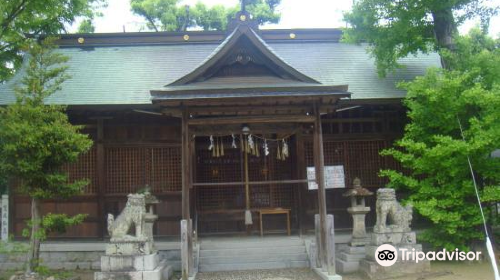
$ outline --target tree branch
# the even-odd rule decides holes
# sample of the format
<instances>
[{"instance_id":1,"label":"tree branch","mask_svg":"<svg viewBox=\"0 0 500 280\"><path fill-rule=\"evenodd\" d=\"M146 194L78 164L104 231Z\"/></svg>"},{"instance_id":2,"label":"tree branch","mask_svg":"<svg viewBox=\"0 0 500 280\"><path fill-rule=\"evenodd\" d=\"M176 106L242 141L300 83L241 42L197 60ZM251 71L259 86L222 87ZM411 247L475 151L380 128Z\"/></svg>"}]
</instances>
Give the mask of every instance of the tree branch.
<instances>
[{"instance_id":1,"label":"tree branch","mask_svg":"<svg viewBox=\"0 0 500 280\"><path fill-rule=\"evenodd\" d=\"M0 38L2 37L4 33L9 27L16 17L26 8L26 4L28 0L21 0L20 4L11 11L11 13L7 16L5 21L1 23L2 29L1 27L0 34Z\"/></svg>"},{"instance_id":2,"label":"tree branch","mask_svg":"<svg viewBox=\"0 0 500 280\"><path fill-rule=\"evenodd\" d=\"M155 32L159 32L159 31L156 25L151 17L146 13L144 15L145 17L149 22L152 26L154 28Z\"/></svg>"}]
</instances>

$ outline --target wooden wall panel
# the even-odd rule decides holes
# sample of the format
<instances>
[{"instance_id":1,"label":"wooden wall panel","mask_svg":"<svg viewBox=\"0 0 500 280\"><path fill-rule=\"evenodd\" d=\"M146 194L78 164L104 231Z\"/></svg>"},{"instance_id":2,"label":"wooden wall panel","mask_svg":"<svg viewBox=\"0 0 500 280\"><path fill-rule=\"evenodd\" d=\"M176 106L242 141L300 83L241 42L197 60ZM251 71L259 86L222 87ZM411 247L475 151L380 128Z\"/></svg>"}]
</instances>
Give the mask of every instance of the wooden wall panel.
<instances>
[{"instance_id":1,"label":"wooden wall panel","mask_svg":"<svg viewBox=\"0 0 500 280\"><path fill-rule=\"evenodd\" d=\"M69 228L66 233L59 234L54 233L49 236L52 238L75 238L79 237L94 238L99 238L100 234L98 230L97 201L97 197L93 196L88 196L83 199L73 199L65 201L50 200L42 202L41 207L41 211L43 215L48 213L59 214L66 214L70 216L81 214L86 214L88 215L82 224ZM13 233L15 237L21 237L23 229L27 228L27 222L30 218L31 203L28 197L17 196L13 198L14 200L14 212L12 213L13 225L14 228Z\"/></svg>"}]
</instances>

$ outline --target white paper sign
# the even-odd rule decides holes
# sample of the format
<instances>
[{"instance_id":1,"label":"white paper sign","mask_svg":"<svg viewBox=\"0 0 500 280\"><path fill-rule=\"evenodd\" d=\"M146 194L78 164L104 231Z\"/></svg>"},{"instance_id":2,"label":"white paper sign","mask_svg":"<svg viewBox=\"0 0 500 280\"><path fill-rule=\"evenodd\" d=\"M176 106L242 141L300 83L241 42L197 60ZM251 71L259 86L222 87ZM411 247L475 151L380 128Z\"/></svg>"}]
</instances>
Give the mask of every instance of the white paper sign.
<instances>
[{"instance_id":1,"label":"white paper sign","mask_svg":"<svg viewBox=\"0 0 500 280\"><path fill-rule=\"evenodd\" d=\"M343 165L336 165L334 166L325 166L324 168L325 184L325 188L329 189L336 188L345 188L345 180L344 169ZM315 167L307 167L307 180L316 180L315 171ZM318 189L317 182L308 182L308 190L314 190Z\"/></svg>"}]
</instances>

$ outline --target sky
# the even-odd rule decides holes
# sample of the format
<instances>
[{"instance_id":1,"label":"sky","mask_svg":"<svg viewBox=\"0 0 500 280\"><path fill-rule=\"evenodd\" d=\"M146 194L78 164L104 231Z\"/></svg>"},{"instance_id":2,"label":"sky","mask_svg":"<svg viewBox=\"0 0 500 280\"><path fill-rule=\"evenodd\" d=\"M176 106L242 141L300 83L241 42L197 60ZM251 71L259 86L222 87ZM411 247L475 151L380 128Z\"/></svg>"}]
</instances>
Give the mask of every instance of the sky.
<instances>
[{"instance_id":1,"label":"sky","mask_svg":"<svg viewBox=\"0 0 500 280\"><path fill-rule=\"evenodd\" d=\"M342 21L342 15L344 11L348 11L351 7L353 0L282 0L281 4L278 8L282 15L280 23L265 26L262 28L279 28L283 29L294 28L330 28L345 27L346 23ZM145 22L141 17L133 15L130 9L129 0L108 0L108 6L102 11L103 17L97 18L94 23L96 27L96 32L100 33L117 32L133 32L140 31ZM491 20L489 34L497 38L500 33L500 16L496 16ZM222 4L228 6L234 6L238 4L239 0L202 0L208 7L217 4ZM460 27L460 32L465 33L471 28L477 25L478 21L470 20ZM188 0L182 0L181 5L193 5L200 0ZM500 6L500 0L492 0L491 3ZM76 27L74 26L71 31L75 31Z\"/></svg>"}]
</instances>

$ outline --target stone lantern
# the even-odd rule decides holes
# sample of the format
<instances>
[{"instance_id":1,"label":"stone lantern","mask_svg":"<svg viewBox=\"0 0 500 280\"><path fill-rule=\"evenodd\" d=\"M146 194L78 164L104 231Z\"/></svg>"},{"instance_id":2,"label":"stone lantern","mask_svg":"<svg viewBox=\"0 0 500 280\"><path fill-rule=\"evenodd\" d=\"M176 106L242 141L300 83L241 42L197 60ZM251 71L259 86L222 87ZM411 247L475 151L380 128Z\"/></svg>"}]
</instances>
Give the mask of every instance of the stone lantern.
<instances>
[{"instance_id":1,"label":"stone lantern","mask_svg":"<svg viewBox=\"0 0 500 280\"><path fill-rule=\"evenodd\" d=\"M153 195L147 190L144 194L145 198L145 202L147 209L147 211L145 215L145 228L144 230L147 237L151 242L153 248L151 249L155 249L154 247L153 230L153 226L156 221L158 217L154 212L154 205L159 203L160 201Z\"/></svg>"},{"instance_id":2,"label":"stone lantern","mask_svg":"<svg viewBox=\"0 0 500 280\"><path fill-rule=\"evenodd\" d=\"M353 221L353 226L352 239L350 243L351 246L363 246L367 244L366 240L367 236L366 232L365 219L366 214L370 211L370 207L365 206L365 197L373 195L369 190L361 186L361 181L358 177L353 180L353 188L351 188L342 196L351 198L351 207L347 208L347 211L352 215Z\"/></svg>"}]
</instances>

